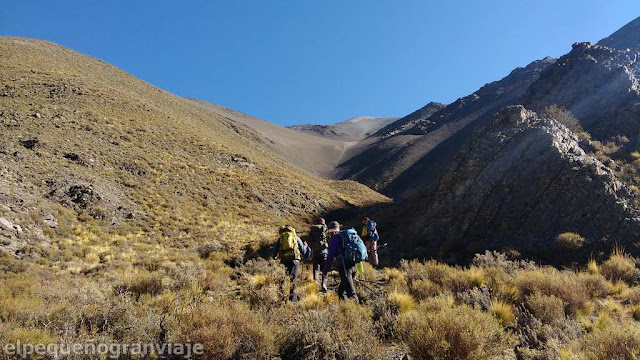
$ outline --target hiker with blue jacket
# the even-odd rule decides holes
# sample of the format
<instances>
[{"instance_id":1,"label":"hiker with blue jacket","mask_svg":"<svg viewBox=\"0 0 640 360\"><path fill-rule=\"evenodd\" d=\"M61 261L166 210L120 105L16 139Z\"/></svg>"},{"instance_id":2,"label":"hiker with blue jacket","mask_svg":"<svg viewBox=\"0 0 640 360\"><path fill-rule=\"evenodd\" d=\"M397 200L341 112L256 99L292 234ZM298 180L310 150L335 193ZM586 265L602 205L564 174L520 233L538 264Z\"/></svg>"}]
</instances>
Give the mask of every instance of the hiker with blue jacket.
<instances>
[{"instance_id":1,"label":"hiker with blue jacket","mask_svg":"<svg viewBox=\"0 0 640 360\"><path fill-rule=\"evenodd\" d=\"M337 267L340 277L340 284L338 288L338 298L346 301L351 298L358 302L358 298L356 292L354 284L354 277L357 273L356 266L359 262L366 260L366 249L364 244L356 232L353 228L341 231L339 223L334 221L329 223L328 230L330 240L327 258L323 272L323 278L331 269L334 258L337 259Z\"/></svg>"},{"instance_id":2,"label":"hiker with blue jacket","mask_svg":"<svg viewBox=\"0 0 640 360\"><path fill-rule=\"evenodd\" d=\"M362 231L362 238L364 241L367 249L368 257L370 263L375 269L378 265L378 260L377 243L379 239L378 232L376 228L377 223L365 217L362 221L363 226Z\"/></svg>"},{"instance_id":3,"label":"hiker with blue jacket","mask_svg":"<svg viewBox=\"0 0 640 360\"><path fill-rule=\"evenodd\" d=\"M297 286L297 281L301 271L301 263L303 259L308 259L310 253L310 249L296 234L295 230L292 226L286 225L279 229L279 237L274 246L272 252L273 259L280 259L281 264L283 264L290 279L290 288L289 301L296 302L298 298L296 290ZM281 284L281 290L284 296L285 280L284 278Z\"/></svg>"}]
</instances>

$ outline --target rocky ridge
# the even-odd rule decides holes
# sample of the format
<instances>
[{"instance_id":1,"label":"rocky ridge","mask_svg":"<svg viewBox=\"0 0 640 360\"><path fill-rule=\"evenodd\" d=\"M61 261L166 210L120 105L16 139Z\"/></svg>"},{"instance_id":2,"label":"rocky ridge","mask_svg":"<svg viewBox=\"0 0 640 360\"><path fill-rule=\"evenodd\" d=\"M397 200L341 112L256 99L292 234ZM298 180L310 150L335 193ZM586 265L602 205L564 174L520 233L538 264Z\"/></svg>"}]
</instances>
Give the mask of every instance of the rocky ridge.
<instances>
[{"instance_id":1,"label":"rocky ridge","mask_svg":"<svg viewBox=\"0 0 640 360\"><path fill-rule=\"evenodd\" d=\"M474 134L473 139L464 146L451 165L437 183L406 200L394 218L399 222L411 218L413 226L398 226L407 230L406 237L413 239L410 243L417 248L417 252L453 256L488 249L513 249L532 257L554 259L554 253L563 252L554 242L556 236L563 232L576 232L586 236L585 246L570 257L573 261L610 248L614 241L631 251L637 251L634 244L640 227L640 212L631 203L634 196L630 189L617 178L613 171L593 156L586 153L580 145L581 140L567 128L553 119L539 117L536 113L518 105L507 107L496 114L491 123Z\"/></svg>"}]
</instances>

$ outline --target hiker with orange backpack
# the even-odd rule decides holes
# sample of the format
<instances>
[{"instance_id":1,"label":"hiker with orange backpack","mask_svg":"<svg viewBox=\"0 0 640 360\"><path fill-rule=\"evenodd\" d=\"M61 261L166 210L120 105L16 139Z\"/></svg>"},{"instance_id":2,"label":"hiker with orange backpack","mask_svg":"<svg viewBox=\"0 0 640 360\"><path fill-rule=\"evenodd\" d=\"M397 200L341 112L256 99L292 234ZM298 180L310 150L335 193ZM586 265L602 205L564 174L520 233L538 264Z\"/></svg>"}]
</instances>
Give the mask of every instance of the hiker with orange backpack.
<instances>
[{"instance_id":1,"label":"hiker with orange backpack","mask_svg":"<svg viewBox=\"0 0 640 360\"><path fill-rule=\"evenodd\" d=\"M323 270L327 259L329 243L328 240L327 227L324 218L318 218L315 223L311 226L308 237L308 244L312 251L312 261L313 277L314 281L317 281ZM323 292L327 292L326 277L322 276L321 277L320 287Z\"/></svg>"},{"instance_id":2,"label":"hiker with orange backpack","mask_svg":"<svg viewBox=\"0 0 640 360\"><path fill-rule=\"evenodd\" d=\"M373 221L368 218L364 218L362 221L363 226L362 231L362 238L364 241L367 249L368 257L370 263L375 269L378 265L378 258L377 243L379 239L377 228L376 229L377 224Z\"/></svg>"},{"instance_id":3,"label":"hiker with orange backpack","mask_svg":"<svg viewBox=\"0 0 640 360\"><path fill-rule=\"evenodd\" d=\"M335 257L337 260L337 266L341 281L338 290L338 297L345 301L351 298L358 302L358 298L356 292L354 284L354 277L357 273L356 266L361 262L366 260L367 254L366 247L358 235L355 229L352 228L340 231L340 225L334 221L328 225L328 232L331 237L326 261L323 272L323 278L331 269Z\"/></svg>"},{"instance_id":4,"label":"hiker with orange backpack","mask_svg":"<svg viewBox=\"0 0 640 360\"><path fill-rule=\"evenodd\" d=\"M290 288L289 301L296 302L298 298L296 290L297 286L297 281L301 271L301 263L303 259L308 259L310 252L310 248L297 236L294 228L288 224L279 229L279 237L274 246L272 252L273 259L280 259L281 264L283 264L290 279ZM285 280L283 279L280 290L284 293Z\"/></svg>"}]
</instances>

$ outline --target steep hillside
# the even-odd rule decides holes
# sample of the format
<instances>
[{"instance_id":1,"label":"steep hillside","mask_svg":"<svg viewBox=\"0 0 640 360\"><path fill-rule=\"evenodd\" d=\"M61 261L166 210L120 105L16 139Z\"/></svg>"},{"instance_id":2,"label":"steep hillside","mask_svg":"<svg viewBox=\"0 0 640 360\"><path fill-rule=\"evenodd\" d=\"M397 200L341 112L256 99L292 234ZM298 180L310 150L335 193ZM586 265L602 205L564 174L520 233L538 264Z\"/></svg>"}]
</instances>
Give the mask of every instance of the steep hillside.
<instances>
[{"instance_id":1,"label":"steep hillside","mask_svg":"<svg viewBox=\"0 0 640 360\"><path fill-rule=\"evenodd\" d=\"M389 124L395 122L399 118L390 118L366 116L358 116L342 122L328 125L295 125L288 127L298 131L317 136L336 140L349 141L358 141L370 136Z\"/></svg>"},{"instance_id":2,"label":"steep hillside","mask_svg":"<svg viewBox=\"0 0 640 360\"><path fill-rule=\"evenodd\" d=\"M254 133L267 147L287 162L313 174L327 178L331 176L333 170L342 160L346 151L351 147L353 143L329 137L325 138L304 133L268 122L237 111L225 108L221 106L198 100L192 99L193 103L228 120L238 128Z\"/></svg>"},{"instance_id":3,"label":"steep hillside","mask_svg":"<svg viewBox=\"0 0 640 360\"><path fill-rule=\"evenodd\" d=\"M298 225L318 214L353 204L363 205L387 201L384 197L356 183L322 180L292 166L275 154L256 132L226 117L149 85L106 63L44 41L3 37L0 41L0 212L0 249L14 257L35 259L61 270L88 271L107 267L125 260L133 262L194 251L195 247L212 242L223 248L229 256L242 256L246 245L254 247L272 239L279 224L290 222Z\"/></svg>"},{"instance_id":4,"label":"steep hillside","mask_svg":"<svg viewBox=\"0 0 640 360\"><path fill-rule=\"evenodd\" d=\"M399 237L412 240L404 246L411 251L404 256L414 256L418 253L439 255L450 259L486 249L513 249L529 257L561 262L581 260L586 261L591 256L607 255L616 244L636 254L640 251L636 243L640 229L640 212L632 203L633 193L615 175L613 171L580 147L579 140L573 133L554 119L542 118L521 106L510 106L500 111L489 125L478 132L469 143L465 145L446 172L435 185L404 201L393 216L397 228L404 232ZM585 235L585 244L578 249L567 249L555 243L556 236L567 231Z\"/></svg>"},{"instance_id":5,"label":"steep hillside","mask_svg":"<svg viewBox=\"0 0 640 360\"><path fill-rule=\"evenodd\" d=\"M393 197L404 197L423 186L429 185L438 178L447 167L461 146L469 137L474 129L486 123L496 111L505 106L517 102L533 82L538 79L541 71L554 62L554 59L548 58L532 63L525 67L516 69L503 79L486 85L473 94L460 99L435 112L426 119L420 121L419 111L388 126L391 130L397 122L399 128L403 127L405 122L410 123L415 116L418 121L413 122L412 126L394 135L382 138L370 138L347 152L346 159L336 170L336 177L355 180ZM434 104L431 109L439 107Z\"/></svg>"},{"instance_id":6,"label":"steep hillside","mask_svg":"<svg viewBox=\"0 0 640 360\"><path fill-rule=\"evenodd\" d=\"M640 17L638 17L608 37L604 38L597 44L612 48L623 50L629 49L633 51L640 51Z\"/></svg>"},{"instance_id":7,"label":"steep hillside","mask_svg":"<svg viewBox=\"0 0 640 360\"><path fill-rule=\"evenodd\" d=\"M420 128L426 128L430 123L428 119L436 112L443 109L447 105L435 102L431 102L420 109L382 128L373 134L374 137L387 137L395 135L414 128L420 124Z\"/></svg>"},{"instance_id":8,"label":"steep hillside","mask_svg":"<svg viewBox=\"0 0 640 360\"><path fill-rule=\"evenodd\" d=\"M638 77L640 66L637 62L638 53L587 43L575 43L571 52L560 58L558 62L542 73L539 80L532 84L521 102L532 110L539 111L552 104L556 104L569 110L580 122L583 128L599 141L610 140L618 136L626 136L631 140L630 145L635 147L638 141L639 128L637 122L639 112L640 88ZM636 41L640 45L640 37Z\"/></svg>"}]
</instances>

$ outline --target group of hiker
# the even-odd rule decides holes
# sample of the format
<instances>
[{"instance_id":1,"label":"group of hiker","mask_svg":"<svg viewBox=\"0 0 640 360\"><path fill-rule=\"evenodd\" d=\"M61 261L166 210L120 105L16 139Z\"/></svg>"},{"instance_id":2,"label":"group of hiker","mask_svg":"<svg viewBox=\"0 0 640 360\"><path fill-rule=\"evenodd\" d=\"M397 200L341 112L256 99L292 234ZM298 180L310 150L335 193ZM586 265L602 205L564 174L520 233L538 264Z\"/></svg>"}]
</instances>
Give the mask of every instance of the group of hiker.
<instances>
[{"instance_id":1,"label":"group of hiker","mask_svg":"<svg viewBox=\"0 0 640 360\"><path fill-rule=\"evenodd\" d=\"M360 236L354 228L342 229L338 221L332 221L327 225L324 218L318 218L310 229L307 242L303 241L297 234L295 228L289 225L282 226L279 230L279 236L273 248L273 258L278 259L283 264L290 279L290 289L289 300L294 302L298 300L296 289L301 270L302 262L311 259L312 265L314 282L319 280L319 286L323 292L328 291L327 284L327 273L332 269L335 259L337 270L340 276L340 283L337 290L339 298L343 300L352 299L358 302L358 298L355 290L354 279L362 262L368 260L374 268L378 266L378 251L377 244L379 237L375 222L367 218L362 219L362 230ZM284 290L284 281L282 286Z\"/></svg>"}]
</instances>

